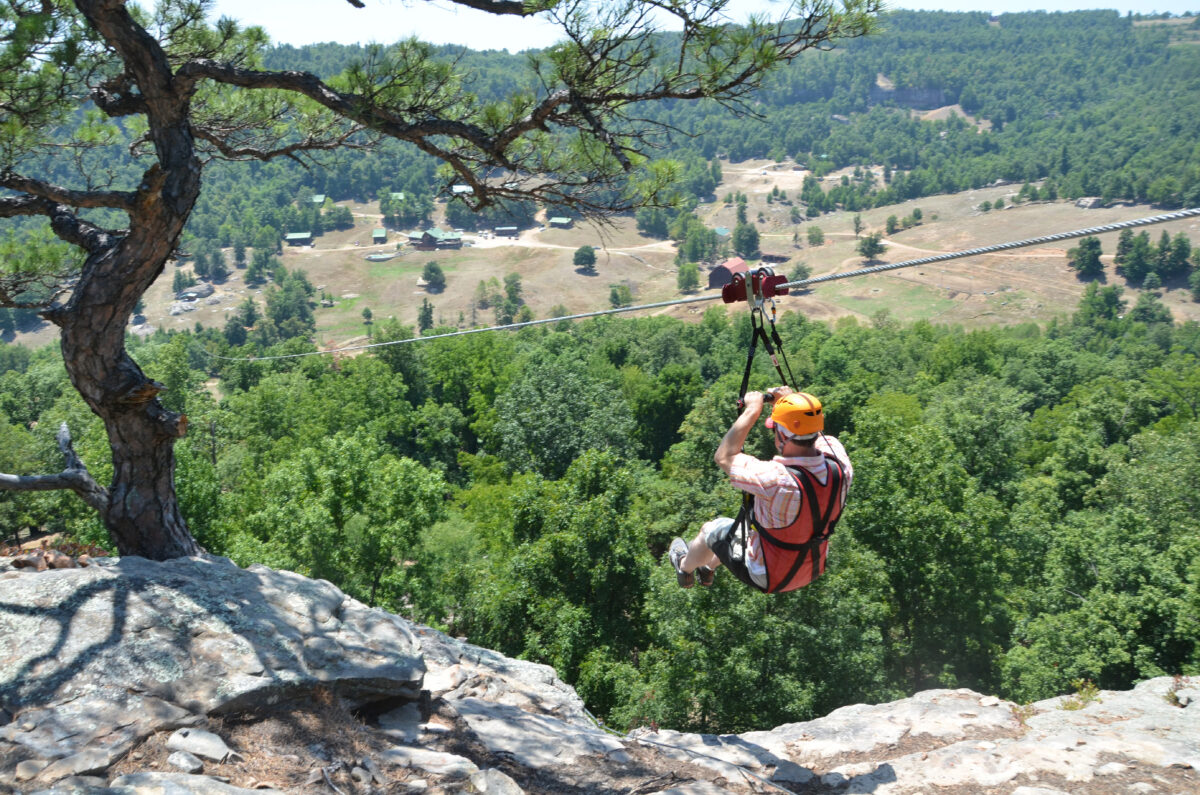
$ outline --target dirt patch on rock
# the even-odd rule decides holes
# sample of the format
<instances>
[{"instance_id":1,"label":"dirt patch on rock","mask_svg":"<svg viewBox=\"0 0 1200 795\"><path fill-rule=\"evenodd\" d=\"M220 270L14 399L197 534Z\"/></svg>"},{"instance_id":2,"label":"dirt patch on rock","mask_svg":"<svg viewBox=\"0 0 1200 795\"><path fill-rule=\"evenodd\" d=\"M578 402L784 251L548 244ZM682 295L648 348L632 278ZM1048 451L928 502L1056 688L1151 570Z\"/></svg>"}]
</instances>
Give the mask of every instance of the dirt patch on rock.
<instances>
[{"instance_id":1,"label":"dirt patch on rock","mask_svg":"<svg viewBox=\"0 0 1200 795\"><path fill-rule=\"evenodd\" d=\"M342 705L332 693L321 690L304 704L295 703L224 716L212 716L200 727L221 737L237 755L222 763L204 760L203 774L248 789L274 789L289 792L336 792L346 795L372 795L411 792L426 786L429 793L460 792L470 785L464 776L444 775L380 762L385 752L397 745L369 716L356 714ZM590 793L653 793L689 782L709 781L731 792L750 792L744 783L729 781L708 770L670 758L649 747L630 743L624 762L597 756L585 756L558 770L539 770L521 767L505 754L493 753L479 741L448 703L438 699L429 704L429 722L442 726L435 743L421 742L420 748L462 756L482 770L494 768L508 775L527 792L554 795L586 795ZM168 762L170 730L149 736L106 773L109 778L140 772L181 772ZM371 758L385 781L361 777L369 766L362 760Z\"/></svg>"}]
</instances>

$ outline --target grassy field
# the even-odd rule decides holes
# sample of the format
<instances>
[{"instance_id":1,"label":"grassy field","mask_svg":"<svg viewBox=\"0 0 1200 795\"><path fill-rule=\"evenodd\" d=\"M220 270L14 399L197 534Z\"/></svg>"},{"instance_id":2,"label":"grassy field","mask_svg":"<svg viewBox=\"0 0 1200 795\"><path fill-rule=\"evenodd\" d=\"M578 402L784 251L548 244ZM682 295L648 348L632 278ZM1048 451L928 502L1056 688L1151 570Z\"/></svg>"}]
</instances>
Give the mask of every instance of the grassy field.
<instances>
[{"instance_id":1,"label":"grassy field","mask_svg":"<svg viewBox=\"0 0 1200 795\"><path fill-rule=\"evenodd\" d=\"M404 246L400 255L386 262L367 262L366 254L395 251L396 234L384 245L371 246L371 231L380 225L376 206L347 203L357 219L354 229L324 234L312 247L285 248L281 259L288 269L303 269L312 283L335 299L334 307L317 309L318 343L327 349L354 343L366 333L362 312L369 307L377 321L391 315L414 326L419 306L426 298L434 305L437 324L464 327L494 323L493 310L472 308L478 282L516 272L521 275L524 299L536 317L548 317L557 306L571 313L608 309L611 285L629 285L636 303L652 303L678 297L673 244L641 237L630 218L621 218L612 226L528 230L518 239L489 239L467 233L468 246L454 251L420 252ZM1072 313L1086 285L1067 267L1067 250L1075 241L953 261L818 285L808 293L781 299L779 308L826 320L849 316L865 319L884 310L903 322L921 319L967 327L1046 321ZM959 194L935 196L861 213L867 231L883 230L890 214L902 218L921 208L924 224L884 237L888 248L874 264L894 262L1153 215L1161 211L1145 206L1123 206L1085 211L1068 202L1011 205L1017 186L998 186ZM790 255L790 262L776 268L785 274L802 261L817 275L860 269L867 264L856 252L852 213L838 212L796 226L790 223L790 206L765 200L776 185L794 198L805 175L788 163L751 161L723 166L724 180L716 196L739 190L749 198L748 217L757 219L763 251ZM247 289L238 270L216 290L215 300L203 298L192 312L170 316L171 284L177 265L171 264L146 295L146 320L156 328L222 327L233 308L248 296L262 302L262 289ZM1170 285L1159 293L1177 320L1200 320L1200 309L1182 285ZM712 227L735 225L735 209L719 200L699 207L696 213ZM1173 235L1182 231L1200 246L1200 220L1190 219L1146 228L1156 243L1164 229ZM446 290L430 295L418 283L423 266L436 261L447 275ZM585 243L598 250L595 274L584 274L573 266L573 252ZM1102 235L1107 284L1123 284L1111 262L1118 234ZM19 335L16 341L35 346L56 340L55 329L47 324L35 332ZM695 319L712 304L703 302L654 311ZM809 249L805 230L814 223L825 233L825 245ZM979 204L1005 198L1006 209L982 213ZM1136 291L1126 287L1126 297L1135 301Z\"/></svg>"}]
</instances>

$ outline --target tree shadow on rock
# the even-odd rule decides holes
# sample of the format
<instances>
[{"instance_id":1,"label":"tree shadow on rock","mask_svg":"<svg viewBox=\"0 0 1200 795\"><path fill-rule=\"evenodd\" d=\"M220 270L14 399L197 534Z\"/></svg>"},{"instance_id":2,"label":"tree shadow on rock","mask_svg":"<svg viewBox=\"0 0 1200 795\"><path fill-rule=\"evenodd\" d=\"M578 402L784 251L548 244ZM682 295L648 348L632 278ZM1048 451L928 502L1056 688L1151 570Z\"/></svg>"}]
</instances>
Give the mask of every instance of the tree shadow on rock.
<instances>
[{"instance_id":1,"label":"tree shadow on rock","mask_svg":"<svg viewBox=\"0 0 1200 795\"><path fill-rule=\"evenodd\" d=\"M88 568L26 572L0 581L0 664L0 708L30 725L10 742L46 759L62 758L87 750L115 757L151 733L211 715L235 712L269 701L274 703L302 697L322 685L354 708L392 697L418 698L424 669L414 636L400 618L359 604L330 583L264 567L241 568L224 558L200 557L158 562L128 557L93 562Z\"/></svg>"}]
</instances>

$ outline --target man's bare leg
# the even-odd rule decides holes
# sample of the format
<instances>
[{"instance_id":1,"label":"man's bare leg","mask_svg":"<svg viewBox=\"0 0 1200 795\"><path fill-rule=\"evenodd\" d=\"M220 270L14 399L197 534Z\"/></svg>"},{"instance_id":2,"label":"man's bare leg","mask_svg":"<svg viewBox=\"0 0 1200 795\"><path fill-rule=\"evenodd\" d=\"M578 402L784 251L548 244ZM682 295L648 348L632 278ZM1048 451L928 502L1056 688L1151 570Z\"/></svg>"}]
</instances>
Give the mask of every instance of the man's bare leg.
<instances>
[{"instance_id":1,"label":"man's bare leg","mask_svg":"<svg viewBox=\"0 0 1200 795\"><path fill-rule=\"evenodd\" d=\"M703 565L714 570L721 565L719 558L712 552L705 542L703 528L690 543L688 553L682 562L680 568L685 572L692 572Z\"/></svg>"}]
</instances>

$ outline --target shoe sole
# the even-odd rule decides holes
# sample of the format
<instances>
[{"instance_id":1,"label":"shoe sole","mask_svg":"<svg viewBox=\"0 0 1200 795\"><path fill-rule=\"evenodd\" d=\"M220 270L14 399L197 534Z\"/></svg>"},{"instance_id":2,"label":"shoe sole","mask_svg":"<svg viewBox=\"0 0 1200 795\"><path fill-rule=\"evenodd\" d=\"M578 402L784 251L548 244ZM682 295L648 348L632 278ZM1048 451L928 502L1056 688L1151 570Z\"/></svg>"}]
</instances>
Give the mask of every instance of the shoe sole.
<instances>
[{"instance_id":1,"label":"shoe sole","mask_svg":"<svg viewBox=\"0 0 1200 795\"><path fill-rule=\"evenodd\" d=\"M678 585L682 588L689 588L693 587L695 579L694 573L681 571L675 561L673 556L669 551L668 558L676 572ZM687 545L682 539L676 538L672 543L672 549L675 549L675 542L680 542L680 544ZM680 563L686 555L680 556ZM682 548L686 549L686 545Z\"/></svg>"}]
</instances>

